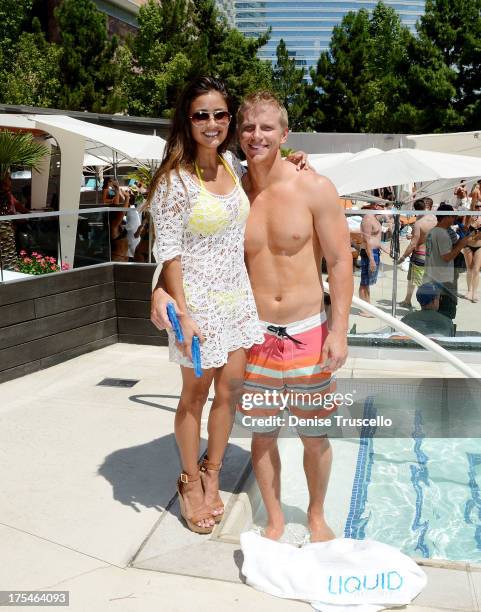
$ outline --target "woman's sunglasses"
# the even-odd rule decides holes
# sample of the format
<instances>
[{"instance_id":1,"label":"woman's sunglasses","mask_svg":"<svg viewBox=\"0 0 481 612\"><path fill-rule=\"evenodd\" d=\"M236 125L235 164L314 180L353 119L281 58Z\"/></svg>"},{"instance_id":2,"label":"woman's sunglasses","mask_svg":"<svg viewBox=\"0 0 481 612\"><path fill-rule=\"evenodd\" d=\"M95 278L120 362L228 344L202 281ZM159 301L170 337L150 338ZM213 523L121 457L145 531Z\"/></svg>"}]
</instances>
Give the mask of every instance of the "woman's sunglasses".
<instances>
[{"instance_id":1,"label":"woman's sunglasses","mask_svg":"<svg viewBox=\"0 0 481 612\"><path fill-rule=\"evenodd\" d=\"M198 126L205 124L209 121L210 117L212 116L215 122L219 124L226 125L230 122L231 118L231 114L225 110L217 110L212 112L204 111L199 111L195 112L189 117L193 125Z\"/></svg>"}]
</instances>

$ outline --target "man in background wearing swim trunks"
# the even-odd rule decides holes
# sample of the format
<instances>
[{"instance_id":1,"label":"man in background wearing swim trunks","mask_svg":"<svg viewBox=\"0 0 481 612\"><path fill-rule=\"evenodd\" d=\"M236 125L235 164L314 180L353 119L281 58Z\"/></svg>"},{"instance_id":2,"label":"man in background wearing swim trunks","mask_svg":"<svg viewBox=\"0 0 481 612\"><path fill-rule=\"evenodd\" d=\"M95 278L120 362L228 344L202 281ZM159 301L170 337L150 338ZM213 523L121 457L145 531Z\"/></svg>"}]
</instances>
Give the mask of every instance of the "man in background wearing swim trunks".
<instances>
[{"instance_id":1,"label":"man in background wearing swim trunks","mask_svg":"<svg viewBox=\"0 0 481 612\"><path fill-rule=\"evenodd\" d=\"M298 173L294 165L282 163L279 147L286 142L288 133L287 112L274 96L265 91L245 98L238 113L238 131L240 144L247 158L249 172L244 178L244 186L252 205L245 233L245 257L258 311L265 333L263 345L253 345L249 353L244 391L260 392L279 391L302 391L307 395L324 393L332 388L332 372L343 365L347 356L347 338L348 318L353 290L352 267L349 232L336 189L329 180L314 173ZM332 460L330 444L322 428L298 427L298 431L304 446L304 465L310 497L308 519L312 542L332 539L334 535L324 518L324 502ZM252 463L268 516L265 536L274 539L280 538L285 527L280 498L280 459L277 442L279 427L252 433ZM332 324L328 330L324 309L321 264L322 256L326 259L329 275ZM290 405L290 412L297 415L317 415L320 407Z\"/></svg>"},{"instance_id":2,"label":"man in background wearing swim trunks","mask_svg":"<svg viewBox=\"0 0 481 612\"><path fill-rule=\"evenodd\" d=\"M370 304L370 287L376 284L380 265L380 253L382 249L381 243L382 233L382 227L381 223L383 216L368 213L363 215L360 228L363 240L363 247L360 252L361 262L361 277L359 289L359 297ZM372 204L364 206L362 210L378 210L384 208L378 204ZM361 312L360 315L369 318L374 316L367 312Z\"/></svg>"},{"instance_id":3,"label":"man in background wearing swim trunks","mask_svg":"<svg viewBox=\"0 0 481 612\"><path fill-rule=\"evenodd\" d=\"M413 231L410 243L406 248L404 253L398 261L399 265L403 263L406 258L410 256L410 263L408 273L408 281L406 297L399 304L401 307L410 308L412 307L411 301L414 287L420 287L423 283L424 267L425 263L426 249L425 243L428 232L437 225L437 220L434 214L427 214L418 217L413 226ZM414 210L425 211L427 207L424 199L420 199L415 201L413 206Z\"/></svg>"}]
</instances>

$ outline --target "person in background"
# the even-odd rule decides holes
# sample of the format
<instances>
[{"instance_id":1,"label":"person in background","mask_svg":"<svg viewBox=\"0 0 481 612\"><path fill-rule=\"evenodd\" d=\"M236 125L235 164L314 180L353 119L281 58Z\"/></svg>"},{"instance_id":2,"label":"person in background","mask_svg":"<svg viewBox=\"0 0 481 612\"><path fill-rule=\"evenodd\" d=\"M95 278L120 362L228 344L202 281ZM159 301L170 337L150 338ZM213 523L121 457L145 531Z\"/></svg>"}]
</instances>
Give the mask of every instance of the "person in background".
<instances>
[{"instance_id":1,"label":"person in background","mask_svg":"<svg viewBox=\"0 0 481 612\"><path fill-rule=\"evenodd\" d=\"M103 179L102 192L102 202L105 204L119 205L120 203L125 204L125 200L128 204L128 198L120 187L118 181L111 178L111 177L107 177Z\"/></svg>"},{"instance_id":2,"label":"person in background","mask_svg":"<svg viewBox=\"0 0 481 612\"><path fill-rule=\"evenodd\" d=\"M458 239L454 245L448 230L455 222L457 215L451 205L442 202L436 211L441 212L451 212L451 215L436 215L437 225L426 236L426 254L423 284L427 282L436 283L440 289L440 299L439 312L454 320L456 316L457 302L457 296L455 286L454 259L468 243L469 237Z\"/></svg>"},{"instance_id":3,"label":"person in background","mask_svg":"<svg viewBox=\"0 0 481 612\"><path fill-rule=\"evenodd\" d=\"M360 228L363 240L363 247L360 252L361 260L361 279L359 289L359 297L370 304L370 287L376 284L377 280L380 263L380 252L382 248L381 242L382 232L382 224L383 216L374 214L365 214L362 218L361 226ZM372 204L364 206L362 210L382 210L384 207L378 204ZM370 318L374 316L367 312L361 312L359 315Z\"/></svg>"},{"instance_id":4,"label":"person in background","mask_svg":"<svg viewBox=\"0 0 481 612\"><path fill-rule=\"evenodd\" d=\"M411 303L413 291L415 286L419 287L423 281L425 258L426 253L425 248L425 244L427 233L438 223L434 214L418 216L413 226L411 241L398 261L399 266L403 263L407 257L410 257L409 269L407 278L408 282L406 296L399 304L401 307L410 308L412 307ZM414 202L413 209L419 211L426 211L426 203L424 199L420 199Z\"/></svg>"},{"instance_id":5,"label":"person in background","mask_svg":"<svg viewBox=\"0 0 481 612\"><path fill-rule=\"evenodd\" d=\"M481 261L481 200L477 199L471 206L471 210L480 212L480 216L476 215L466 215L463 224L466 230L468 239L466 246L463 251L466 264L467 280L467 292L465 297L474 303L478 302L477 293L480 279Z\"/></svg>"},{"instance_id":6,"label":"person in background","mask_svg":"<svg viewBox=\"0 0 481 612\"><path fill-rule=\"evenodd\" d=\"M120 187L118 182L109 177L105 177L103 182L102 189L102 203L112 206L122 206L122 210L118 212L109 212L110 243L111 261L127 262L129 258L129 247L128 234L125 222L125 210L129 205L129 194L125 193Z\"/></svg>"},{"instance_id":7,"label":"person in background","mask_svg":"<svg viewBox=\"0 0 481 612\"><path fill-rule=\"evenodd\" d=\"M481 179L479 179L473 186L470 194L471 202L471 207L474 207L477 203L481 203Z\"/></svg>"},{"instance_id":8,"label":"person in background","mask_svg":"<svg viewBox=\"0 0 481 612\"><path fill-rule=\"evenodd\" d=\"M455 203L456 208L461 208L467 206L468 202L468 196L467 187L465 179L462 179L459 185L455 188L454 193L456 197L456 205Z\"/></svg>"},{"instance_id":9,"label":"person in background","mask_svg":"<svg viewBox=\"0 0 481 612\"><path fill-rule=\"evenodd\" d=\"M439 286L433 283L426 283L419 286L416 293L416 298L421 307L421 311L413 311L404 316L401 321L423 334L428 335L454 336L455 327L451 319L439 312L440 294Z\"/></svg>"}]
</instances>

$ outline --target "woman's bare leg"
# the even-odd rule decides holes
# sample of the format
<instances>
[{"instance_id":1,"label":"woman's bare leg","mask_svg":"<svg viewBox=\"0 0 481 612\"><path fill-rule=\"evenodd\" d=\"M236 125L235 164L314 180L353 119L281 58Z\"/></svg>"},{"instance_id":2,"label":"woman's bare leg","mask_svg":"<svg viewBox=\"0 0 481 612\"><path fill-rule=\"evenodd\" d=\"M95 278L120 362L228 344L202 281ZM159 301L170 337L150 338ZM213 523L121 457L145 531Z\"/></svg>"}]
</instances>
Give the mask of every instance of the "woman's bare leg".
<instances>
[{"instance_id":1,"label":"woman's bare leg","mask_svg":"<svg viewBox=\"0 0 481 612\"><path fill-rule=\"evenodd\" d=\"M471 300L471 282L472 274L473 256L472 251L468 248L463 249L463 254L465 259L466 267L467 294L464 296Z\"/></svg>"},{"instance_id":2,"label":"woman's bare leg","mask_svg":"<svg viewBox=\"0 0 481 612\"><path fill-rule=\"evenodd\" d=\"M471 298L473 302L478 300L477 293L479 285L480 280L481 258L481 249L478 249L473 255L472 273L471 280Z\"/></svg>"},{"instance_id":3,"label":"woman's bare leg","mask_svg":"<svg viewBox=\"0 0 481 612\"><path fill-rule=\"evenodd\" d=\"M192 477L196 477L198 473L198 463L200 443L200 430L202 411L207 399L210 386L214 376L215 369L205 370L201 378L196 378L193 369L181 366L183 385L180 399L175 417L175 435L180 454L183 471ZM195 482L183 484L182 493L191 508L200 509L206 504L200 479ZM214 526L214 519L204 519L196 524L202 527Z\"/></svg>"},{"instance_id":4,"label":"woman's bare leg","mask_svg":"<svg viewBox=\"0 0 481 612\"><path fill-rule=\"evenodd\" d=\"M222 462L232 427L235 412L236 394L241 390L244 378L247 355L246 349L239 349L229 354L227 363L222 367L215 370L214 378L215 396L211 408L208 423L208 443L207 456L210 462L217 464ZM218 507L220 502L219 493L219 471L207 470L204 477L205 495L206 503L214 508L213 514L217 515L222 514L223 509Z\"/></svg>"}]
</instances>

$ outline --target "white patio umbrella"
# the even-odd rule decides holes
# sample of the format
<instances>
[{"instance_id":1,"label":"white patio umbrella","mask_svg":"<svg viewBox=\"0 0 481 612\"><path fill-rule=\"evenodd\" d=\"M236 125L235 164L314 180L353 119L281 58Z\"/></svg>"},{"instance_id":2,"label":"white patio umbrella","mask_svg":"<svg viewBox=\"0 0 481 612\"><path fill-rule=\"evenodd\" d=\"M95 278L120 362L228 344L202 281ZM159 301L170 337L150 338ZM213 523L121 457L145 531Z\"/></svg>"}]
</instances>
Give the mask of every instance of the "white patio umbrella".
<instances>
[{"instance_id":1,"label":"white patio umbrella","mask_svg":"<svg viewBox=\"0 0 481 612\"><path fill-rule=\"evenodd\" d=\"M327 175L329 174L323 170L336 167L346 164L349 164L358 160L371 157L382 153L382 149L373 148L369 148L356 153L349 152L332 154L319 154L309 155L309 163L316 172Z\"/></svg>"},{"instance_id":2,"label":"white patio umbrella","mask_svg":"<svg viewBox=\"0 0 481 612\"><path fill-rule=\"evenodd\" d=\"M454 179L481 176L481 158L428 151L401 148L358 157L322 170L322 174L330 178L337 188L340 195L349 195L383 186L396 185L401 185L414 182L433 181L440 179Z\"/></svg>"}]
</instances>

